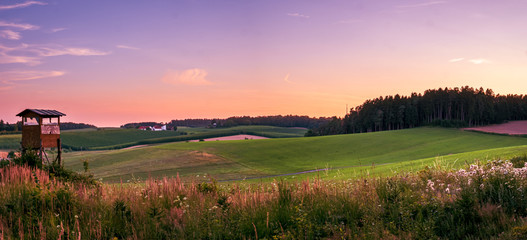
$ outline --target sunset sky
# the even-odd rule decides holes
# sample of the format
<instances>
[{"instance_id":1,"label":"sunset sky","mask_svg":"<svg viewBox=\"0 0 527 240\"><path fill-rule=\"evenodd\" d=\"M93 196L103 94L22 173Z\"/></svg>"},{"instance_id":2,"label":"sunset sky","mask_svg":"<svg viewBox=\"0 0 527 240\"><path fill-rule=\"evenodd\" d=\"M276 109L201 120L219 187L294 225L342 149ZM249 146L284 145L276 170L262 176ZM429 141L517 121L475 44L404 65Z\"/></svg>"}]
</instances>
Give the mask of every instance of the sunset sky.
<instances>
[{"instance_id":1,"label":"sunset sky","mask_svg":"<svg viewBox=\"0 0 527 240\"><path fill-rule=\"evenodd\" d=\"M68 114L62 121L90 123L99 126L118 126L127 122L154 121L166 122L172 119L272 115L344 116L347 104L352 108L368 99L383 95L408 94L434 88L468 86L490 88L501 94L527 94L527 0L452 0L448 1L396 0L157 0L87 0L83 1L61 0L26 1L0 0L0 118L11 123L19 120L15 115L26 108L54 109Z\"/></svg>"}]
</instances>

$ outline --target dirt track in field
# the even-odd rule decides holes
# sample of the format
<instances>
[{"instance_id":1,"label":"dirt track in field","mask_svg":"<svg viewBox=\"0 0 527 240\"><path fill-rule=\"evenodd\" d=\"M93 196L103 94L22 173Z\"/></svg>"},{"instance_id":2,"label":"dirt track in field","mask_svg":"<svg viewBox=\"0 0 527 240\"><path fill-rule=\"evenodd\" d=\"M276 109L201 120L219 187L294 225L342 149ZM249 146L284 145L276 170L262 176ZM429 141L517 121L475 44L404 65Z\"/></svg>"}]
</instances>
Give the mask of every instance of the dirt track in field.
<instances>
[{"instance_id":1,"label":"dirt track in field","mask_svg":"<svg viewBox=\"0 0 527 240\"><path fill-rule=\"evenodd\" d=\"M515 135L527 135L527 121L512 121L510 122L501 124L497 124L485 126L468 128L464 128L463 130L469 130L485 132L494 133L504 134Z\"/></svg>"},{"instance_id":2,"label":"dirt track in field","mask_svg":"<svg viewBox=\"0 0 527 240\"><path fill-rule=\"evenodd\" d=\"M235 135L222 137L212 138L208 138L203 140L206 141L217 141L234 140L241 140L248 139L246 140L257 139L269 139L266 137L264 137L252 135L240 134L241 135ZM192 140L189 142L197 142L200 140Z\"/></svg>"}]
</instances>

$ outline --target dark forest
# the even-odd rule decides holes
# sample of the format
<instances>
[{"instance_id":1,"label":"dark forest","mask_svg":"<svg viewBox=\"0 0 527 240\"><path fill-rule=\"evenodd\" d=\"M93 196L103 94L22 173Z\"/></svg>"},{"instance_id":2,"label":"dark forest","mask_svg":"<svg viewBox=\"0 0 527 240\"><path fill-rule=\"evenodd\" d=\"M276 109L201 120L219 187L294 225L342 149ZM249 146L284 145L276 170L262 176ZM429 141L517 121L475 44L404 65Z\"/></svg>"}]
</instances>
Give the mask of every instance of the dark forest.
<instances>
[{"instance_id":1,"label":"dark forest","mask_svg":"<svg viewBox=\"0 0 527 240\"><path fill-rule=\"evenodd\" d=\"M356 133L402 129L422 126L467 127L501 123L508 121L527 119L527 96L514 94L504 95L495 94L492 89L474 88L466 86L459 88L443 88L427 90L422 94L413 93L409 96L388 96L367 100L361 105L351 109L349 113L343 118L334 118L326 124L310 130L307 135L311 136Z\"/></svg>"}]
</instances>

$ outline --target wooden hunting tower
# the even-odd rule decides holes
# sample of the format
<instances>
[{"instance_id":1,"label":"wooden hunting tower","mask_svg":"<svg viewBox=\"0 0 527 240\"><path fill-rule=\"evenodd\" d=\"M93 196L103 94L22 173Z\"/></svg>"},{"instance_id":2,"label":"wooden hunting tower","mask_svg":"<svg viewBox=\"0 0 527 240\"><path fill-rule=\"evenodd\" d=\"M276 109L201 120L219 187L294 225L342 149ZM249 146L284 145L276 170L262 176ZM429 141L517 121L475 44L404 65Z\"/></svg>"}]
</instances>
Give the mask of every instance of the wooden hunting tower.
<instances>
[{"instance_id":1,"label":"wooden hunting tower","mask_svg":"<svg viewBox=\"0 0 527 240\"><path fill-rule=\"evenodd\" d=\"M40 154L41 159L45 153L44 148L57 148L58 152L57 158L60 165L61 157L60 125L60 117L66 115L55 110L27 109L16 115L22 117L22 139L21 146L23 151L30 150L38 150Z\"/></svg>"}]
</instances>

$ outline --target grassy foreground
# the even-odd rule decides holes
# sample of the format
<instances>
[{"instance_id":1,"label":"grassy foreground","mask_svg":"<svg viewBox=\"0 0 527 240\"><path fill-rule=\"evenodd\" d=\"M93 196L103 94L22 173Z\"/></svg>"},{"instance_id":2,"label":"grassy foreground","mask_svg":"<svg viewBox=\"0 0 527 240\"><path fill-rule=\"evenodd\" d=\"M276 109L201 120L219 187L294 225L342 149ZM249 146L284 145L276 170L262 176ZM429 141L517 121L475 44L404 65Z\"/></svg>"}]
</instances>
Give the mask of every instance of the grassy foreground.
<instances>
[{"instance_id":1,"label":"grassy foreground","mask_svg":"<svg viewBox=\"0 0 527 240\"><path fill-rule=\"evenodd\" d=\"M83 170L83 160L88 160L91 172L98 178L111 182L130 180L134 177L146 178L153 177L174 176L178 173L183 177L208 174L219 180L237 179L294 173L316 169L332 168L336 170L305 174L296 177L301 178L317 176L324 178L338 178L359 177L365 175L393 175L394 171L400 172L421 170L424 166L434 164L437 158L444 162L440 165L458 168L477 159L484 160L523 155L527 150L527 138L494 135L439 128L417 128L395 131L318 137L257 140L222 141L187 143L183 142L133 149L127 149L112 151L76 152L65 154L66 167L78 171Z\"/></svg>"},{"instance_id":2,"label":"grassy foreground","mask_svg":"<svg viewBox=\"0 0 527 240\"><path fill-rule=\"evenodd\" d=\"M524 193L527 186L527 167L523 167L526 157L513 162L491 162L486 165L474 165L460 171L446 171L434 168L427 168L415 174L394 176L386 178L365 178L350 180L325 180L313 179L292 183L275 181L267 183L252 184L242 183L219 185L213 181L183 183L179 177L147 180L144 184L114 185L102 185L91 186L57 180L40 170L12 165L0 169L0 238L7 239L329 239L525 239L527 235L527 198Z\"/></svg>"}]
</instances>

